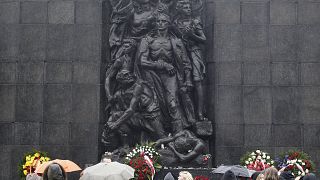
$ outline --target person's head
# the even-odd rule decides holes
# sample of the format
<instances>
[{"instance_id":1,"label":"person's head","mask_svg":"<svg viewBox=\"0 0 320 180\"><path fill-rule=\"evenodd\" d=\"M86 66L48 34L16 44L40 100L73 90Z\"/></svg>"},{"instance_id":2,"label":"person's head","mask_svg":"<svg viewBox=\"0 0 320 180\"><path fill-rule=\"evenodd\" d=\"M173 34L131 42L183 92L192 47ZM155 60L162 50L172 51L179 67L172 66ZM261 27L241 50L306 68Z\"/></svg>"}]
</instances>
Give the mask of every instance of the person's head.
<instances>
[{"instance_id":1,"label":"person's head","mask_svg":"<svg viewBox=\"0 0 320 180\"><path fill-rule=\"evenodd\" d=\"M62 166L56 163L53 163L49 165L48 166L45 170L43 174L43 180L64 180L68 179L66 177L66 173Z\"/></svg>"},{"instance_id":2,"label":"person's head","mask_svg":"<svg viewBox=\"0 0 320 180\"><path fill-rule=\"evenodd\" d=\"M190 16L192 12L192 9L190 0L179 0L177 3L177 10L181 13L185 15L186 15Z\"/></svg>"},{"instance_id":3,"label":"person's head","mask_svg":"<svg viewBox=\"0 0 320 180\"><path fill-rule=\"evenodd\" d=\"M257 177L256 180L264 180L264 174L260 173Z\"/></svg>"},{"instance_id":4,"label":"person's head","mask_svg":"<svg viewBox=\"0 0 320 180\"><path fill-rule=\"evenodd\" d=\"M101 162L104 163L112 162L112 160L113 154L110 152L105 152L101 157Z\"/></svg>"},{"instance_id":5,"label":"person's head","mask_svg":"<svg viewBox=\"0 0 320 180\"><path fill-rule=\"evenodd\" d=\"M260 172L256 171L258 172L254 172L251 176L251 179L254 180L258 179L257 178L260 174Z\"/></svg>"},{"instance_id":6,"label":"person's head","mask_svg":"<svg viewBox=\"0 0 320 180\"><path fill-rule=\"evenodd\" d=\"M122 84L125 85L133 83L135 79L133 74L128 70L127 69L123 69L117 73L116 78L117 81Z\"/></svg>"},{"instance_id":7,"label":"person's head","mask_svg":"<svg viewBox=\"0 0 320 180\"><path fill-rule=\"evenodd\" d=\"M182 136L178 137L176 140L175 138L174 145L175 149L179 152L185 152L183 151L188 150L192 149L192 147L190 143L188 142L188 138Z\"/></svg>"},{"instance_id":8,"label":"person's head","mask_svg":"<svg viewBox=\"0 0 320 180\"><path fill-rule=\"evenodd\" d=\"M156 21L156 23L158 30L164 30L168 29L169 26L171 21L170 18L171 17L166 14L162 13L161 13L157 16Z\"/></svg>"},{"instance_id":9,"label":"person's head","mask_svg":"<svg viewBox=\"0 0 320 180\"><path fill-rule=\"evenodd\" d=\"M263 179L268 180L279 180L278 172L276 168L272 167L271 167L267 169L266 168L264 175L265 178Z\"/></svg>"},{"instance_id":10,"label":"person's head","mask_svg":"<svg viewBox=\"0 0 320 180\"><path fill-rule=\"evenodd\" d=\"M222 180L237 180L237 179L234 173L230 170L229 170L225 172L221 179Z\"/></svg>"},{"instance_id":11,"label":"person's head","mask_svg":"<svg viewBox=\"0 0 320 180\"><path fill-rule=\"evenodd\" d=\"M178 180L193 180L193 178L191 174L187 171L181 171L179 174Z\"/></svg>"},{"instance_id":12,"label":"person's head","mask_svg":"<svg viewBox=\"0 0 320 180\"><path fill-rule=\"evenodd\" d=\"M135 40L131 38L126 38L128 39L124 39L122 45L124 55L125 54L127 54L133 51L135 46L136 46L136 42Z\"/></svg>"}]
</instances>

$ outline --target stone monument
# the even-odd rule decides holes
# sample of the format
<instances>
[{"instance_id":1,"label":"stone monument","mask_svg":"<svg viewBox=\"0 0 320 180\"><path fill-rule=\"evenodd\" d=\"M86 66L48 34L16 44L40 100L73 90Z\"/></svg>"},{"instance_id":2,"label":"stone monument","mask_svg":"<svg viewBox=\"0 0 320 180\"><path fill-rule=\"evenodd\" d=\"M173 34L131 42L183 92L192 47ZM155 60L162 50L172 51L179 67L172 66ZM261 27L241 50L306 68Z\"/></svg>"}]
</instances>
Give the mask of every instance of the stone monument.
<instances>
[{"instance_id":1,"label":"stone monument","mask_svg":"<svg viewBox=\"0 0 320 180\"><path fill-rule=\"evenodd\" d=\"M205 117L203 80L205 73L205 65L202 50L206 40L201 19L203 4L202 0L109 0L112 8L109 37L110 63L106 70L105 82L106 102L106 120L102 136L102 141L106 146L112 144L115 152L121 159L135 144L153 141L161 156L162 164L166 166L182 166L186 167L203 166L202 156L208 153L208 137L213 133L211 121Z\"/></svg>"}]
</instances>

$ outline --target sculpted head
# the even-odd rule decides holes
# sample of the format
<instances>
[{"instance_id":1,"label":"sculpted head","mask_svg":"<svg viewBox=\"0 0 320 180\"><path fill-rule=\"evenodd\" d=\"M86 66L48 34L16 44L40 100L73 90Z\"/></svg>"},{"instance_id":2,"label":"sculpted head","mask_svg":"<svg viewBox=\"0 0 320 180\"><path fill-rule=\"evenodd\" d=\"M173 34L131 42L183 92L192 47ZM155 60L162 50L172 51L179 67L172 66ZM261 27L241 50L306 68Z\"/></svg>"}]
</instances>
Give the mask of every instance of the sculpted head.
<instances>
[{"instance_id":1,"label":"sculpted head","mask_svg":"<svg viewBox=\"0 0 320 180\"><path fill-rule=\"evenodd\" d=\"M158 15L156 20L157 28L160 30L164 30L168 29L169 26L171 22L170 18L171 17L166 14L162 13Z\"/></svg>"}]
</instances>

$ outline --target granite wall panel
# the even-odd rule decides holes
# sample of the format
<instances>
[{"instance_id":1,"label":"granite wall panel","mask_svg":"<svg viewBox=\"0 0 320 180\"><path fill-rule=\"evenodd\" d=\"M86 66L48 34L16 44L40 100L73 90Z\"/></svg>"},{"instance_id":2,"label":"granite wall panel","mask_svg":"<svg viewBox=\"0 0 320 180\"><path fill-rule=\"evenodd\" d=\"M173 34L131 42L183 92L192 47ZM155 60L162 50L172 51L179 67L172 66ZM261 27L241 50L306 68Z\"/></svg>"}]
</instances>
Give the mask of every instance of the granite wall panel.
<instances>
[{"instance_id":1,"label":"granite wall panel","mask_svg":"<svg viewBox=\"0 0 320 180\"><path fill-rule=\"evenodd\" d=\"M204 30L207 34L206 54L207 72L205 83L206 91L207 116L214 122L215 134L211 144L214 151L214 165L225 164L238 164L240 156L245 152L258 148L269 152L274 155L286 150L294 148L302 149L310 154L319 168L320 162L319 150L320 100L319 78L320 52L320 21L319 0L206 0L204 19ZM110 14L108 4L104 1L94 0L58 1L36 0L32 1L22 0L0 0L0 144L1 162L7 161L5 172L3 163L0 163L0 179L18 179L16 167L24 153L34 148L46 151L54 158L72 159L82 166L98 162L99 154L99 144L98 139L104 119L104 74L108 44L107 38L109 25ZM69 179L78 179L79 174L70 174ZM57 133L62 136L53 137Z\"/></svg>"}]
</instances>

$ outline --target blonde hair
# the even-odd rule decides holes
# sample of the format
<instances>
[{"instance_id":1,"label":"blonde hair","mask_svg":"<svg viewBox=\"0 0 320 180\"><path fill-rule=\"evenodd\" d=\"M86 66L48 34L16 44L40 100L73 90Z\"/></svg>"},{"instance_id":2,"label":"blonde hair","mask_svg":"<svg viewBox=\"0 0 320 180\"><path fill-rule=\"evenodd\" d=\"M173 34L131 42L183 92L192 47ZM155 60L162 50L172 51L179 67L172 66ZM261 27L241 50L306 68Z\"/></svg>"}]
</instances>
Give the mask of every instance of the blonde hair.
<instances>
[{"instance_id":1,"label":"blonde hair","mask_svg":"<svg viewBox=\"0 0 320 180\"><path fill-rule=\"evenodd\" d=\"M265 178L263 179L268 180L279 180L279 177L277 169L273 167L271 167L267 169L266 170L264 174Z\"/></svg>"},{"instance_id":2,"label":"blonde hair","mask_svg":"<svg viewBox=\"0 0 320 180\"><path fill-rule=\"evenodd\" d=\"M179 176L183 177L184 179L185 180L193 180L193 178L191 174L187 171L181 171L179 174Z\"/></svg>"},{"instance_id":3,"label":"blonde hair","mask_svg":"<svg viewBox=\"0 0 320 180\"><path fill-rule=\"evenodd\" d=\"M257 180L264 180L264 174L259 174L256 179Z\"/></svg>"}]
</instances>

